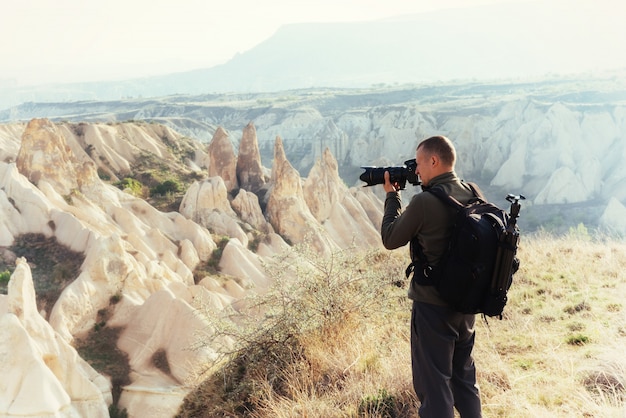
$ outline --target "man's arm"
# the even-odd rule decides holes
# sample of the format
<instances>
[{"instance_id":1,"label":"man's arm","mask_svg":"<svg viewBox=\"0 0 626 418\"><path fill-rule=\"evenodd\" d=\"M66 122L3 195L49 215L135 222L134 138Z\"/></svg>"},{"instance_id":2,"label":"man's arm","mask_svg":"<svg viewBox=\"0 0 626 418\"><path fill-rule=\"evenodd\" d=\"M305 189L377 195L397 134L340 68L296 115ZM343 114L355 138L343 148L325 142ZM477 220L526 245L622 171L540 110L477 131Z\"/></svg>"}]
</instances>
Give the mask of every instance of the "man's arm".
<instances>
[{"instance_id":1,"label":"man's arm","mask_svg":"<svg viewBox=\"0 0 626 418\"><path fill-rule=\"evenodd\" d=\"M398 242L394 232L396 220L401 216L401 199L398 191L387 192L387 193L384 205L384 213L381 228L381 236L383 244L387 249L392 249L399 248L407 243Z\"/></svg>"},{"instance_id":2,"label":"man's arm","mask_svg":"<svg viewBox=\"0 0 626 418\"><path fill-rule=\"evenodd\" d=\"M402 213L402 206L398 183L392 184L389 180L389 173L385 172L384 177L385 181L384 188L387 193L384 205L384 213L381 228L381 236L383 244L387 249L395 249L404 246L413 238L416 228L416 221L418 221L418 217L406 213ZM410 205L407 210L412 213Z\"/></svg>"}]
</instances>

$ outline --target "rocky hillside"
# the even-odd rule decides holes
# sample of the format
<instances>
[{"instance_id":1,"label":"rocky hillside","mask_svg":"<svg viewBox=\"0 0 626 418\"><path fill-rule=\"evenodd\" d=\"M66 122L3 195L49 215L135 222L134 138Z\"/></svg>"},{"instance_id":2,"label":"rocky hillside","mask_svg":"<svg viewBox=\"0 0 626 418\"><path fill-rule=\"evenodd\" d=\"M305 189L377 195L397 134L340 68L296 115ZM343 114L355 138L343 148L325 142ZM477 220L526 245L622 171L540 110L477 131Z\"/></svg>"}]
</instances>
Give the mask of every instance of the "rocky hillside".
<instances>
[{"instance_id":1,"label":"rocky hillside","mask_svg":"<svg viewBox=\"0 0 626 418\"><path fill-rule=\"evenodd\" d=\"M458 171L465 178L477 181L491 200L506 206L503 197L510 193L522 194L528 197L520 223L525 230L546 229L560 231L579 224L625 233L626 173L623 162L626 156L626 79L622 74L604 78L572 78L513 83L467 83L343 90L333 89L298 90L273 93L186 96L170 96L157 99L102 102L28 103L0 112L0 121L27 120L34 117L48 117L54 120L99 121L149 120L165 125L188 137L209 142L221 126L236 149L242 139L241 130L250 122L254 122L262 164L270 166L275 155L275 138L280 135L285 156L304 178L328 148L336 160L340 176L347 185L357 185L361 165L397 165L411 157L418 140L433 134L446 134L456 143L459 153ZM18 129L10 125L2 129Z\"/></svg>"},{"instance_id":2,"label":"rocky hillside","mask_svg":"<svg viewBox=\"0 0 626 418\"><path fill-rule=\"evenodd\" d=\"M199 382L201 371L217 357L210 348L189 349L212 332L211 325L197 313L199 309L220 310L231 306L244 295L264 291L271 282L262 266L275 256L288 253L291 245L305 243L322 256L347 247L378 248L382 203L368 190L347 187L339 178L337 161L330 150L324 150L305 179L288 161L280 136L275 138L271 169L262 166L255 124L244 124L237 151L225 130L218 126L208 146L186 137L164 125L143 123L54 123L45 118L0 126L0 278L0 415L34 417L108 417L110 408L125 409L130 416L172 417L188 390Z\"/></svg>"}]
</instances>

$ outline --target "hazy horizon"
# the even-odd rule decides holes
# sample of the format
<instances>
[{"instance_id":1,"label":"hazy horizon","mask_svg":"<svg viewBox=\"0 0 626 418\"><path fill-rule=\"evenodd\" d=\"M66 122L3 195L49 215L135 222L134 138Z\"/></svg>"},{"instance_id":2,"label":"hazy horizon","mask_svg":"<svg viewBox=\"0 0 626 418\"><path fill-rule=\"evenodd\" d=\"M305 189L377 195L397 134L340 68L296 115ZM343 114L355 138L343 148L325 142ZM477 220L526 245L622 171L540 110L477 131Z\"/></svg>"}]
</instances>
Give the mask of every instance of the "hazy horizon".
<instances>
[{"instance_id":1,"label":"hazy horizon","mask_svg":"<svg viewBox=\"0 0 626 418\"><path fill-rule=\"evenodd\" d=\"M14 5L0 15L0 35L7 40L4 63L0 71L0 85L25 86L59 83L110 81L162 75L214 67L250 50L271 37L284 25L312 22L362 22L412 16L440 11L500 4L540 4L545 13L555 13L554 27L549 28L551 36L575 39L574 50L587 40L592 40L596 32L608 31L604 39L615 39L610 56L617 66L626 66L622 35L619 30L626 6L605 0L595 1L546 2L523 0L449 0L437 2L367 1L348 0L297 4L284 0L274 0L270 3L259 3L242 0L224 3L217 6L194 0L179 1L174 8L169 2L127 2L115 1L104 4L86 3L75 0L65 0L60 3L50 3L44 0L28 0ZM574 21L558 22L559 10L562 6L574 12ZM602 50L609 45L595 47L599 55L591 59L596 62L603 58ZM490 27L468 27L467 31L488 32ZM436 43L438 36L422 41ZM535 29L529 21L529 36Z\"/></svg>"}]
</instances>

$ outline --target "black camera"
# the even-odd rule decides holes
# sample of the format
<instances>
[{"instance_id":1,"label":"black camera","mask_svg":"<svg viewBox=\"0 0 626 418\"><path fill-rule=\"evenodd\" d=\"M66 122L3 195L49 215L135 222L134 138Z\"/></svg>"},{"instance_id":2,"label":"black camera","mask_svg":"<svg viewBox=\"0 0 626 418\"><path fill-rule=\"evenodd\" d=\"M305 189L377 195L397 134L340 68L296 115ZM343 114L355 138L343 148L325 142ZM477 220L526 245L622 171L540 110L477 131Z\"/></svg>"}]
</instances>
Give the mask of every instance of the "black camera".
<instances>
[{"instance_id":1,"label":"black camera","mask_svg":"<svg viewBox=\"0 0 626 418\"><path fill-rule=\"evenodd\" d=\"M415 172L417 165L415 158L404 162L403 166L380 167L372 166L366 166L360 167L366 171L360 175L360 179L366 183L363 187L372 186L378 184L384 184L384 175L385 171L389 171L390 181L392 184L397 182L400 186L400 189L404 189L407 181L415 186L422 184Z\"/></svg>"}]
</instances>

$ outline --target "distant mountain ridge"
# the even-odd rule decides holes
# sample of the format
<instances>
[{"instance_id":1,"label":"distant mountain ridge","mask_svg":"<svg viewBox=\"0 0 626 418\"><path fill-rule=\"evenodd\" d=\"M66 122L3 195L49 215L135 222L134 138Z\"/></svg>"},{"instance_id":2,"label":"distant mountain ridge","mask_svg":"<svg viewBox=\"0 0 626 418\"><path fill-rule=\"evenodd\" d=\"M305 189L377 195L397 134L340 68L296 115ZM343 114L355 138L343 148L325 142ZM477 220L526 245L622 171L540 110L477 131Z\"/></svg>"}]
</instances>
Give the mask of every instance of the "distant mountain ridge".
<instances>
[{"instance_id":1,"label":"distant mountain ridge","mask_svg":"<svg viewBox=\"0 0 626 418\"><path fill-rule=\"evenodd\" d=\"M626 49L618 16L600 18L597 12L597 3L585 0L566 3L544 2L512 3L453 10L443 10L387 20L353 23L315 23L286 25L272 36L247 52L235 56L227 63L211 68L160 76L112 82L99 82L27 87L0 85L0 109L24 102L94 100L114 100L132 97L155 97L167 95L237 92L264 92L308 88L333 87L353 88L384 84L427 83L455 80L513 79L615 68L626 68Z\"/></svg>"}]
</instances>

